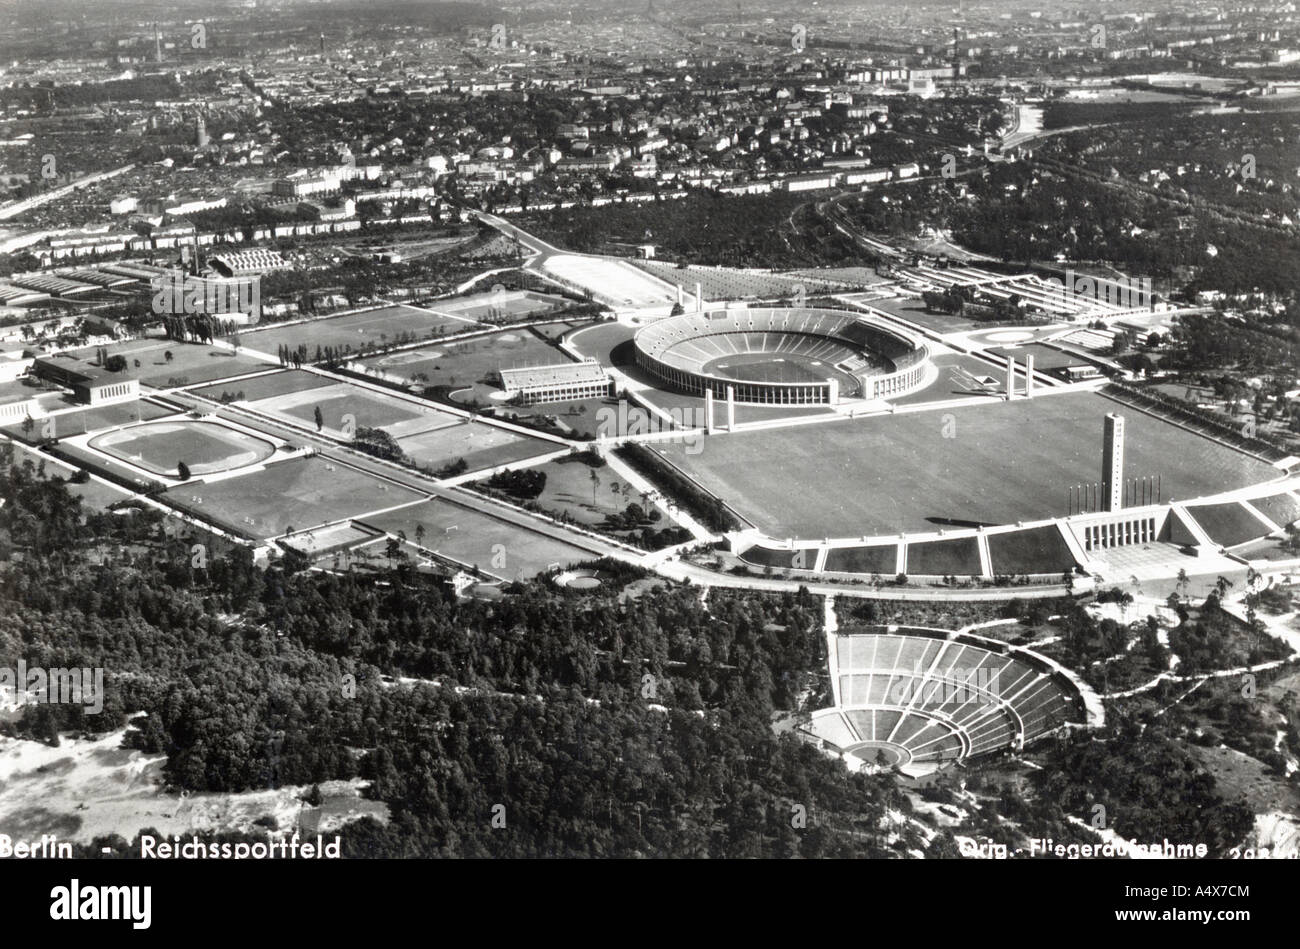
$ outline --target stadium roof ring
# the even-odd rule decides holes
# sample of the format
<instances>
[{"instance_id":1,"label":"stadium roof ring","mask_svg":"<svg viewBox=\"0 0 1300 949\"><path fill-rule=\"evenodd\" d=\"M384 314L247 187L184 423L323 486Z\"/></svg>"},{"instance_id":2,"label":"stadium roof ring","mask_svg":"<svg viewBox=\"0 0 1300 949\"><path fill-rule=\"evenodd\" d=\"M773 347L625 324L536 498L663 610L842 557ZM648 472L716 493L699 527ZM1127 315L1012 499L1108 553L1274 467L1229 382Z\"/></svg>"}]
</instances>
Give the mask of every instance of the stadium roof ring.
<instances>
[{"instance_id":1,"label":"stadium roof ring","mask_svg":"<svg viewBox=\"0 0 1300 949\"><path fill-rule=\"evenodd\" d=\"M904 395L925 386L930 353L918 338L875 317L839 310L800 308L730 308L691 313L663 319L641 329L634 338L636 363L673 389L702 396L707 392L726 400L730 389L736 402L755 404L833 404L845 399L882 399Z\"/></svg>"}]
</instances>

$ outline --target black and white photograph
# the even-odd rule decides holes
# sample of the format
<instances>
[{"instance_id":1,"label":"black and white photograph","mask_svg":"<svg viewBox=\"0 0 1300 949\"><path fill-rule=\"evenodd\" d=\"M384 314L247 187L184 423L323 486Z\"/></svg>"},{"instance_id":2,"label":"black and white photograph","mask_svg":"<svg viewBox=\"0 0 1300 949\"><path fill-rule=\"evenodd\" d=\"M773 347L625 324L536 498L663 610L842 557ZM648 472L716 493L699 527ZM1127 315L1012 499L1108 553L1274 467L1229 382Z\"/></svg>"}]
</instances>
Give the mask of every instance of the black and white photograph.
<instances>
[{"instance_id":1,"label":"black and white photograph","mask_svg":"<svg viewBox=\"0 0 1300 949\"><path fill-rule=\"evenodd\" d=\"M469 909L491 888L525 890L552 914L593 888L689 894L692 905L734 913L763 892L797 918L859 908L903 927L1020 904L1046 926L1170 936L1193 926L1230 940L1267 919L1286 860L1300 859L1300 18L1294 0L927 0L0 0L0 862L13 920L67 934L189 932L218 891L294 906L296 884L320 907ZM214 936L248 931L237 900L208 923ZM489 900L474 918L512 922Z\"/></svg>"}]
</instances>

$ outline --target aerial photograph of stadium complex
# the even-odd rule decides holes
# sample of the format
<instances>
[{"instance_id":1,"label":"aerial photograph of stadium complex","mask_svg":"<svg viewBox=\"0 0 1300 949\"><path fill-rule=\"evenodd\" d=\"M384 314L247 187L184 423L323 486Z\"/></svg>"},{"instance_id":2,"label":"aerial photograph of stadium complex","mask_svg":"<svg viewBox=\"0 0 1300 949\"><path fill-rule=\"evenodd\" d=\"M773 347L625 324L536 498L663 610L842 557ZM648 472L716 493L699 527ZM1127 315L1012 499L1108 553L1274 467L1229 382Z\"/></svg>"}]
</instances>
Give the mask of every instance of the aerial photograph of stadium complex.
<instances>
[{"instance_id":1,"label":"aerial photograph of stadium complex","mask_svg":"<svg viewBox=\"0 0 1300 949\"><path fill-rule=\"evenodd\" d=\"M1292 5L937 3L579 0L511 5L433 0L0 0L0 454L0 855L131 862L151 881L201 864L217 886L249 864L320 860L323 887L349 866L410 858L841 858L1005 861L1300 858L1300 25ZM1177 910L1134 874L1099 897L1098 918L1248 921L1248 890L1187 891ZM106 898L60 869L27 912L48 919L107 919ZM151 926L147 887L122 904L138 930Z\"/></svg>"}]
</instances>

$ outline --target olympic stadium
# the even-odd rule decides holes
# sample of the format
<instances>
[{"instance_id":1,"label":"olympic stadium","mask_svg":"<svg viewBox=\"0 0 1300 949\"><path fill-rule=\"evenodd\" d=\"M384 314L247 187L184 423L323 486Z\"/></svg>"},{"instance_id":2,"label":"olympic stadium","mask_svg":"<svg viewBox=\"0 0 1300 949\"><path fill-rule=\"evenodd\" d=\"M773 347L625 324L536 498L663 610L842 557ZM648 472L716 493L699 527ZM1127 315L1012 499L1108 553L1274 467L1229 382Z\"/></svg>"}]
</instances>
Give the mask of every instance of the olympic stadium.
<instances>
[{"instance_id":1,"label":"olympic stadium","mask_svg":"<svg viewBox=\"0 0 1300 949\"><path fill-rule=\"evenodd\" d=\"M926 385L930 358L925 344L905 331L868 316L834 310L799 308L765 308L761 309L723 309L669 317L642 328L635 336L635 358L638 365L668 386L682 392L752 404L830 404L849 399L876 399L901 396Z\"/></svg>"}]
</instances>

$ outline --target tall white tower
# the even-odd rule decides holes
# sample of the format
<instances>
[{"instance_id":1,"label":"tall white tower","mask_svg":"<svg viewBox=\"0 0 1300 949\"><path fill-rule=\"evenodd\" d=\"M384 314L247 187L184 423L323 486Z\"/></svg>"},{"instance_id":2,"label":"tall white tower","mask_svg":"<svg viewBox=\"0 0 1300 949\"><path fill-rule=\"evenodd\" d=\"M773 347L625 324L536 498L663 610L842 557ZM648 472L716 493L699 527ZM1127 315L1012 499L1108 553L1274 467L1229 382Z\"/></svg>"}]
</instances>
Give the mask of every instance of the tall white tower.
<instances>
[{"instance_id":1,"label":"tall white tower","mask_svg":"<svg viewBox=\"0 0 1300 949\"><path fill-rule=\"evenodd\" d=\"M1114 512L1122 510L1123 505L1124 436L1125 430L1125 421L1123 416L1109 412L1105 417L1104 425L1102 486L1106 510Z\"/></svg>"}]
</instances>

